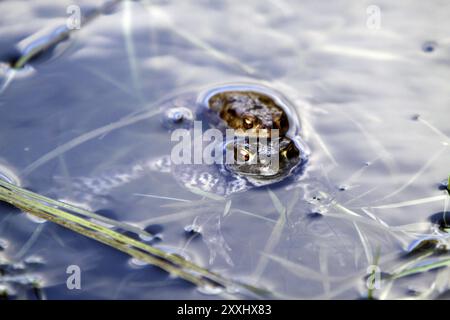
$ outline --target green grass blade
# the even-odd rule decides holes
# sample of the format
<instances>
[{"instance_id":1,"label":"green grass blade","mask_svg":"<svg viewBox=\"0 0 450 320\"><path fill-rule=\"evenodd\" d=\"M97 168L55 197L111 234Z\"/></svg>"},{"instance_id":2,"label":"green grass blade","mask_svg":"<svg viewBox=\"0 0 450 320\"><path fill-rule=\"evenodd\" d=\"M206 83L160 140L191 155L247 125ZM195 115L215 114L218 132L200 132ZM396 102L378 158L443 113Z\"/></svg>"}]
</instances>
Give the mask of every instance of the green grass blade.
<instances>
[{"instance_id":1,"label":"green grass blade","mask_svg":"<svg viewBox=\"0 0 450 320\"><path fill-rule=\"evenodd\" d=\"M8 203L24 211L41 218L51 221L71 230L110 246L131 256L156 266L170 273L186 280L198 286L207 287L217 287L227 289L234 288L243 289L243 293L251 293L258 296L270 294L263 289L247 285L243 283L224 278L220 275L186 260L181 257L156 248L152 246L129 237L108 228L101 224L86 219L63 210L57 206L54 200L44 197L8 183L8 182L0 180L0 200Z\"/></svg>"}]
</instances>

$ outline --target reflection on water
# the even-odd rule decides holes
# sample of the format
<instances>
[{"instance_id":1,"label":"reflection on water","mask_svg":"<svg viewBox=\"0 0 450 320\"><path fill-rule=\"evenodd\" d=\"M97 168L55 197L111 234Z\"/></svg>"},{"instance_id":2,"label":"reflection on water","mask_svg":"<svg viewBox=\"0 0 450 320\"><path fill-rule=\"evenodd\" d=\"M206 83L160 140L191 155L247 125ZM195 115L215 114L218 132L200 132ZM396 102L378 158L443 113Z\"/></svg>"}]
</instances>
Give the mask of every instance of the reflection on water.
<instances>
[{"instance_id":1,"label":"reflection on water","mask_svg":"<svg viewBox=\"0 0 450 320\"><path fill-rule=\"evenodd\" d=\"M438 185L449 175L449 92L447 85L450 73L449 5L439 2L406 4L379 0L380 25L368 23L368 0L350 5L344 1L329 3L286 1L247 1L238 5L230 1L175 2L171 1L125 1L115 10L99 16L43 57L26 66L26 70L12 70L8 65L18 43L41 30L51 30L65 24L67 2L43 1L33 4L17 1L2 1L0 28L0 76L1 140L0 178L17 181L33 191L78 204L111 218L146 228L158 227L159 245L229 277L264 286L281 297L306 298L357 298L368 296L366 283L367 267L376 263L384 274L400 274L402 267L424 257L407 255L407 251L427 243L446 240L445 229L435 225L431 215L448 210L448 193ZM170 132L182 119L189 118L197 94L222 83L252 82L279 91L295 105L295 116L303 123L301 135L312 151L304 173L265 188L253 188L226 196L186 188L179 178L190 169L182 167L178 174L165 160L171 152ZM153 267L129 260L127 256L50 223L39 224L9 206L0 205L0 238L9 243L0 254L12 265L35 255L43 259L45 267L25 269L24 274L40 277L46 298L215 298ZM436 297L448 289L448 270L443 268L384 283L374 294L377 298ZM66 268L77 264L82 270L82 291L66 289ZM102 1L78 1L82 10L100 6ZM447 252L441 253L425 259L445 259ZM161 121L166 116L174 122Z\"/></svg>"}]
</instances>

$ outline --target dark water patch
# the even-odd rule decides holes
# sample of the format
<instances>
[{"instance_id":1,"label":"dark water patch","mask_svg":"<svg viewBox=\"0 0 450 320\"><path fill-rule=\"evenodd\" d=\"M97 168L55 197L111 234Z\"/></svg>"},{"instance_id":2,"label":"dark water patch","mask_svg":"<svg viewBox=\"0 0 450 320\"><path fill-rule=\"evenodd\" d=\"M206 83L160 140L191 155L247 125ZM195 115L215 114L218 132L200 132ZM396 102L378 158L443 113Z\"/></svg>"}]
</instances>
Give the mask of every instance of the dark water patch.
<instances>
[{"instance_id":1,"label":"dark water patch","mask_svg":"<svg viewBox=\"0 0 450 320\"><path fill-rule=\"evenodd\" d=\"M165 229L163 225L157 224L152 224L147 226L146 226L144 230L151 234L155 234L154 235L162 233L164 230Z\"/></svg>"},{"instance_id":2,"label":"dark water patch","mask_svg":"<svg viewBox=\"0 0 450 320\"><path fill-rule=\"evenodd\" d=\"M320 212L309 212L311 213L307 213L307 215L306 215L308 219L315 220L320 219L324 217Z\"/></svg>"},{"instance_id":3,"label":"dark water patch","mask_svg":"<svg viewBox=\"0 0 450 320\"><path fill-rule=\"evenodd\" d=\"M408 246L407 250L406 257L416 256L427 252L431 252L434 254L442 254L448 252L448 245L447 241L443 237L435 236L425 236L425 237L418 239L414 241Z\"/></svg>"},{"instance_id":4,"label":"dark water patch","mask_svg":"<svg viewBox=\"0 0 450 320\"><path fill-rule=\"evenodd\" d=\"M438 185L438 189L441 190L447 191L449 194L450 196L450 188L449 186L450 178L445 180L444 180Z\"/></svg>"},{"instance_id":5,"label":"dark water patch","mask_svg":"<svg viewBox=\"0 0 450 320\"><path fill-rule=\"evenodd\" d=\"M434 224L437 225L438 225L439 229L443 231L448 232L448 231L450 227L450 212L444 211L433 214L429 217L429 221Z\"/></svg>"},{"instance_id":6,"label":"dark water patch","mask_svg":"<svg viewBox=\"0 0 450 320\"><path fill-rule=\"evenodd\" d=\"M140 238L136 233L129 231L125 231L120 233L127 237L137 241L141 240L140 239Z\"/></svg>"},{"instance_id":7,"label":"dark water patch","mask_svg":"<svg viewBox=\"0 0 450 320\"><path fill-rule=\"evenodd\" d=\"M107 218L114 220L118 220L119 216L118 215L114 210L110 209L98 209L100 210L96 210L95 213Z\"/></svg>"},{"instance_id":8,"label":"dark water patch","mask_svg":"<svg viewBox=\"0 0 450 320\"><path fill-rule=\"evenodd\" d=\"M11 213L20 214L22 211L16 207L8 203L4 202L0 202L0 212L2 212L2 214Z\"/></svg>"},{"instance_id":9,"label":"dark water patch","mask_svg":"<svg viewBox=\"0 0 450 320\"><path fill-rule=\"evenodd\" d=\"M144 230L145 231L152 235L151 237L145 237L141 235L140 234L140 239L144 241L147 241L153 243L158 243L162 241L163 240L163 236L164 226L163 226L159 224L153 224L145 227Z\"/></svg>"},{"instance_id":10,"label":"dark water patch","mask_svg":"<svg viewBox=\"0 0 450 320\"><path fill-rule=\"evenodd\" d=\"M433 41L427 41L422 44L422 51L426 53L431 53L435 51L437 47L437 43Z\"/></svg>"},{"instance_id":11,"label":"dark water patch","mask_svg":"<svg viewBox=\"0 0 450 320\"><path fill-rule=\"evenodd\" d=\"M4 52L0 53L0 62L6 63L11 68L15 66L16 64L20 59L22 55L20 51L18 49L14 48L15 49L10 49Z\"/></svg>"}]
</instances>

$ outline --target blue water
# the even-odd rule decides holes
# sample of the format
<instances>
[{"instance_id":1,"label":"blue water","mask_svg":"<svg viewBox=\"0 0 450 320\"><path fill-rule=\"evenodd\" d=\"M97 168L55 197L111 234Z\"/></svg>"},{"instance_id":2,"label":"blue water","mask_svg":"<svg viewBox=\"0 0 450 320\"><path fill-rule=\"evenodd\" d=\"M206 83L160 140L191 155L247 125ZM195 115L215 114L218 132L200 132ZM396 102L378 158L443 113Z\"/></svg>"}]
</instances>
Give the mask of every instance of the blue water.
<instances>
[{"instance_id":1,"label":"blue water","mask_svg":"<svg viewBox=\"0 0 450 320\"><path fill-rule=\"evenodd\" d=\"M107 15L102 15L20 70L11 70L9 63L21 55L21 45L38 33L38 41L65 23L68 3L42 0L34 2L2 1L0 27L0 110L0 174L31 190L84 207L161 234L160 247L186 256L191 260L231 278L263 286L285 298L359 298L367 296L365 274L379 252L381 271L390 273L405 262L407 250L413 241L439 232L428 217L447 210L448 200L438 185L449 176L449 109L450 39L448 34L450 6L443 1L396 3L377 1L380 12L379 26L367 10L371 2L253 1L238 4L230 1L207 1L189 2L159 1L125 2ZM292 101L302 125L301 136L312 150L307 169L295 178L271 187L289 215L284 224L267 188L255 188L218 200L206 199L181 185L161 160L171 153L170 133L162 118L167 107L186 104L200 93L219 84L250 82L273 88ZM3 204L0 209L1 260L7 260L8 274L35 277L21 285L11 278L0 280L14 298L37 298L32 283L39 282L44 298L204 299L222 297L206 294L152 266L143 266L121 253L48 222L39 221ZM435 297L448 290L447 268L383 285L374 295L381 298ZM89 178L107 179L119 173L129 173L134 165L144 162L154 166L122 184L112 181L100 192L82 187ZM77 264L82 271L81 290L68 290L66 268ZM66 149L67 143L97 129L113 124L114 130L106 130ZM79 1L82 11L99 6L101 1ZM122 119L149 113L130 125ZM184 228L195 226L202 234L195 237ZM38 256L42 263L27 265L25 259ZM231 201L229 213L224 214L227 202Z\"/></svg>"}]
</instances>

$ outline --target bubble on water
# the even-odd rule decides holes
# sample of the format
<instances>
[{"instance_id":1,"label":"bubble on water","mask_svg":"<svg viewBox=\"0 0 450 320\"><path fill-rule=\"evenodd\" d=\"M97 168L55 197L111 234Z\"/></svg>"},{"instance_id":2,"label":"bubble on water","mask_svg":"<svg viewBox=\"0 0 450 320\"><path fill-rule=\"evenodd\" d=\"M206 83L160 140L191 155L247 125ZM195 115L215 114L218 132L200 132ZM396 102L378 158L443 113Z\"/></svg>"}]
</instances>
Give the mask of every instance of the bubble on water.
<instances>
[{"instance_id":1,"label":"bubble on water","mask_svg":"<svg viewBox=\"0 0 450 320\"><path fill-rule=\"evenodd\" d=\"M224 290L222 287L211 285L206 285L202 286L200 286L196 289L202 294L207 295L217 295L221 294Z\"/></svg>"},{"instance_id":2,"label":"bubble on water","mask_svg":"<svg viewBox=\"0 0 450 320\"><path fill-rule=\"evenodd\" d=\"M155 239L155 237L151 235L148 235L140 234L138 235L141 240L147 242L149 242Z\"/></svg>"},{"instance_id":3,"label":"bubble on water","mask_svg":"<svg viewBox=\"0 0 450 320\"><path fill-rule=\"evenodd\" d=\"M200 234L202 230L201 229L201 225L197 223L198 217L195 217L194 221L190 224L184 227L184 231L187 233L192 234Z\"/></svg>"},{"instance_id":4,"label":"bubble on water","mask_svg":"<svg viewBox=\"0 0 450 320\"><path fill-rule=\"evenodd\" d=\"M128 262L129 266L133 268L142 268L150 264L137 258L132 258L128 260Z\"/></svg>"},{"instance_id":5,"label":"bubble on water","mask_svg":"<svg viewBox=\"0 0 450 320\"><path fill-rule=\"evenodd\" d=\"M43 218L38 217L30 213L26 212L25 215L26 218L31 221L35 223L40 224L47 222L47 220Z\"/></svg>"},{"instance_id":6,"label":"bubble on water","mask_svg":"<svg viewBox=\"0 0 450 320\"><path fill-rule=\"evenodd\" d=\"M184 227L184 231L188 233L197 234L201 233L201 227L197 225L193 224L189 224L191 225L188 225Z\"/></svg>"},{"instance_id":7,"label":"bubble on water","mask_svg":"<svg viewBox=\"0 0 450 320\"><path fill-rule=\"evenodd\" d=\"M424 43L423 42L422 48L423 52L430 53L434 51L435 51L436 47L437 47L437 43L433 41L428 41Z\"/></svg>"},{"instance_id":8,"label":"bubble on water","mask_svg":"<svg viewBox=\"0 0 450 320\"><path fill-rule=\"evenodd\" d=\"M180 127L180 128L185 127L183 128L189 127L191 126L194 119L194 117L193 112L189 109L185 107L175 107L171 108L165 112L164 120L164 124L167 128L172 129Z\"/></svg>"},{"instance_id":9,"label":"bubble on water","mask_svg":"<svg viewBox=\"0 0 450 320\"><path fill-rule=\"evenodd\" d=\"M141 240L147 242L162 241L163 239L163 234L161 233L153 234L155 233L151 233L148 235L140 234L138 235Z\"/></svg>"},{"instance_id":10,"label":"bubble on water","mask_svg":"<svg viewBox=\"0 0 450 320\"><path fill-rule=\"evenodd\" d=\"M324 215L328 213L329 207L328 205L322 205L318 204L314 205L313 203L311 212L314 212L314 214L319 215Z\"/></svg>"},{"instance_id":11,"label":"bubble on water","mask_svg":"<svg viewBox=\"0 0 450 320\"><path fill-rule=\"evenodd\" d=\"M306 200L309 204L311 209L311 212L313 212L317 214L324 215L328 213L331 202L331 199L319 197L321 196L316 196L318 195L306 198Z\"/></svg>"}]
</instances>

